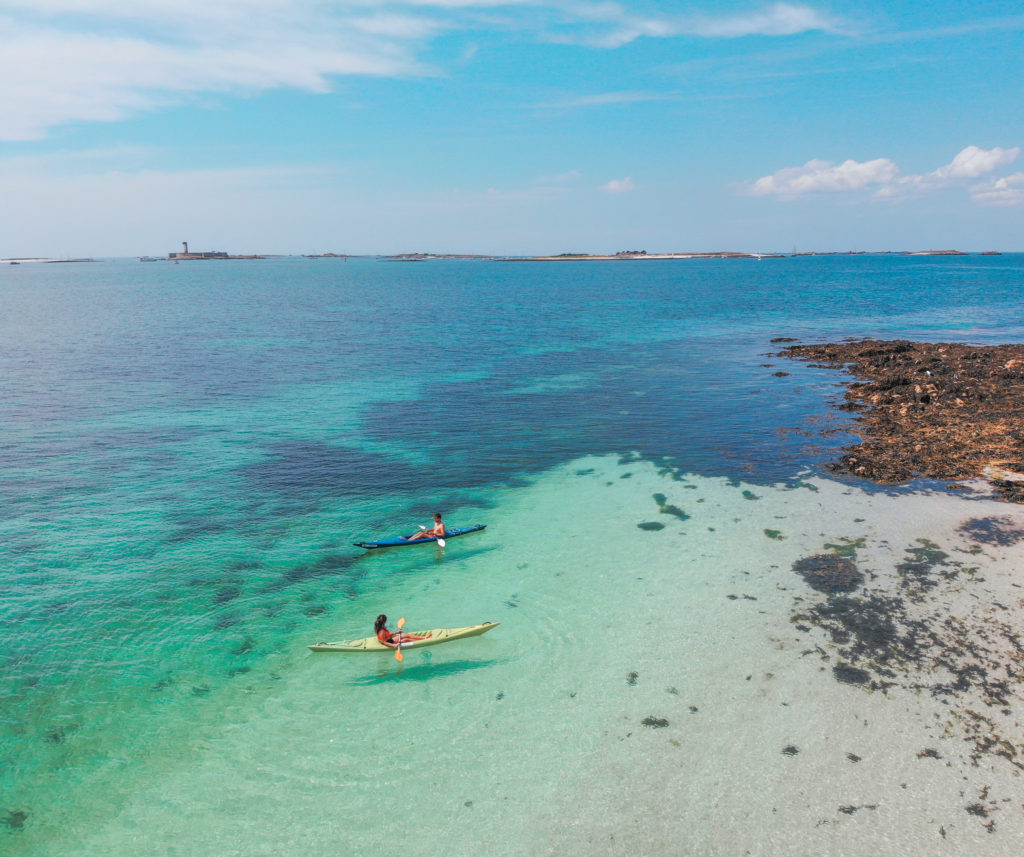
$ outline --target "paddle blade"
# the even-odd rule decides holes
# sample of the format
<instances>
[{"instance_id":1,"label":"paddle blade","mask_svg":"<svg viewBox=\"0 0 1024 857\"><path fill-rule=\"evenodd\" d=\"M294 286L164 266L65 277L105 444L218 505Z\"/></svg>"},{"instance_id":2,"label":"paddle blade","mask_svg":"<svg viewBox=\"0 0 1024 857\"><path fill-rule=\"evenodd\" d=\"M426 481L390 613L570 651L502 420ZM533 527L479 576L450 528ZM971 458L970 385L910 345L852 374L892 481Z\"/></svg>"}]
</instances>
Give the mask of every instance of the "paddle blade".
<instances>
[{"instance_id":1,"label":"paddle blade","mask_svg":"<svg viewBox=\"0 0 1024 857\"><path fill-rule=\"evenodd\" d=\"M439 547L444 548L446 545L446 541L442 538L438 538L437 543Z\"/></svg>"},{"instance_id":2,"label":"paddle blade","mask_svg":"<svg viewBox=\"0 0 1024 857\"><path fill-rule=\"evenodd\" d=\"M401 649L401 630L404 626L405 622L405 617L403 617L398 620L397 626L399 631L398 640L398 644L395 650L395 659L400 662L402 662L404 658Z\"/></svg>"}]
</instances>

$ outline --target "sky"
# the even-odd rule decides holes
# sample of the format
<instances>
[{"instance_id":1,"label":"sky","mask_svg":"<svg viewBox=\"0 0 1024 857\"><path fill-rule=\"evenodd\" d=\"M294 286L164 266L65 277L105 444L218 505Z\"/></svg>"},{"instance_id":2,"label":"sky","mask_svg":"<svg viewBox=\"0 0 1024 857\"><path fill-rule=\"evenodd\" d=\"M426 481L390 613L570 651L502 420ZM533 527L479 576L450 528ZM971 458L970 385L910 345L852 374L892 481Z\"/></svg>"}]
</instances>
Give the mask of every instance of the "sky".
<instances>
[{"instance_id":1,"label":"sky","mask_svg":"<svg viewBox=\"0 0 1024 857\"><path fill-rule=\"evenodd\" d=\"M242 253L489 253L752 251L757 252L942 249L1024 251L1024 6L1015 2L811 2L595 0L0 0L0 257L162 255L181 247Z\"/></svg>"}]
</instances>

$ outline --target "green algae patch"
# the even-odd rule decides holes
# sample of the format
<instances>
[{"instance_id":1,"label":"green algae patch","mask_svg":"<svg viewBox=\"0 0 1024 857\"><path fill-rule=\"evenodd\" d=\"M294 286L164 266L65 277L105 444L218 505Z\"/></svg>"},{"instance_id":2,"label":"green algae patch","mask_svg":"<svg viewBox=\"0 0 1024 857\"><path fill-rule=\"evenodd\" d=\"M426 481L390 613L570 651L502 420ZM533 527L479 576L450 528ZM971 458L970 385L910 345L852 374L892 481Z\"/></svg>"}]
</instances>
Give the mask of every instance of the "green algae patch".
<instances>
[{"instance_id":1,"label":"green algae patch","mask_svg":"<svg viewBox=\"0 0 1024 857\"><path fill-rule=\"evenodd\" d=\"M772 529L766 529L762 530L767 538L775 540L784 540L787 538L781 531Z\"/></svg>"},{"instance_id":2,"label":"green algae patch","mask_svg":"<svg viewBox=\"0 0 1024 857\"><path fill-rule=\"evenodd\" d=\"M658 522L643 522L636 525L639 529L647 531L658 531L665 528L665 524Z\"/></svg>"},{"instance_id":3,"label":"green algae patch","mask_svg":"<svg viewBox=\"0 0 1024 857\"><path fill-rule=\"evenodd\" d=\"M834 554L851 559L856 559L857 554L857 550L865 547L866 540L863 536L855 539L843 538L836 543L826 543L825 548L831 550Z\"/></svg>"},{"instance_id":4,"label":"green algae patch","mask_svg":"<svg viewBox=\"0 0 1024 857\"><path fill-rule=\"evenodd\" d=\"M947 562L950 558L938 545L925 538L918 538L915 546L905 548L906 559L895 566L903 589L908 591L915 600L919 600L925 593L936 588L942 580L953 579L959 572L959 563L952 564Z\"/></svg>"}]
</instances>

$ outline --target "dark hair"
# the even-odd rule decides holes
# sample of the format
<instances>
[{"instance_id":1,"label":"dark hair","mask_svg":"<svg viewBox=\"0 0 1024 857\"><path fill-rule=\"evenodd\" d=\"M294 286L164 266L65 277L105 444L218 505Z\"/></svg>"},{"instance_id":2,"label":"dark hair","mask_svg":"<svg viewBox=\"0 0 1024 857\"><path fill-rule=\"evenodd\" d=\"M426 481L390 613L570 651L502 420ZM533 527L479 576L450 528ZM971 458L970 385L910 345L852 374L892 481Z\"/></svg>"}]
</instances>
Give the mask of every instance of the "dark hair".
<instances>
[{"instance_id":1,"label":"dark hair","mask_svg":"<svg viewBox=\"0 0 1024 857\"><path fill-rule=\"evenodd\" d=\"M386 626L387 618L386 614L379 614L374 624L374 628L375 632L379 633L381 629Z\"/></svg>"},{"instance_id":2,"label":"dark hair","mask_svg":"<svg viewBox=\"0 0 1024 857\"><path fill-rule=\"evenodd\" d=\"M434 519L436 520L440 520L442 516L440 512L435 512L434 515Z\"/></svg>"}]
</instances>

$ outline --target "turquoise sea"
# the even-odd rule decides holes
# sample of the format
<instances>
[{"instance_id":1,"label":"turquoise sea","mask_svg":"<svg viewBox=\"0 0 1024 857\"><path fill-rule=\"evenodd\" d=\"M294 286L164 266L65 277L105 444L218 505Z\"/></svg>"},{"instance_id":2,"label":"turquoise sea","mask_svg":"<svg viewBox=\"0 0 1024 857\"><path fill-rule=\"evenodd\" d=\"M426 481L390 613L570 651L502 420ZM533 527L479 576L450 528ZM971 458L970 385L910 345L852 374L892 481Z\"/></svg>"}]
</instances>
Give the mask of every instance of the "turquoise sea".
<instances>
[{"instance_id":1,"label":"turquoise sea","mask_svg":"<svg viewBox=\"0 0 1024 857\"><path fill-rule=\"evenodd\" d=\"M837 372L780 359L772 339L911 338L988 344L1024 341L1024 255L937 257L884 255L624 262L390 261L288 258L172 264L128 260L0 266L0 854L43 855L432 855L774 855L1017 854L1023 831L1024 710L1014 634L1024 616L1023 546L1003 535L1024 527L1024 513L974 486L958 491L925 482L885 489L834 475L824 465L854 439ZM837 603L806 585L793 564L828 551L854 560L875 598L904 595L914 561L940 571L908 596L890 644L906 654L908 628L924 628L950 652L968 638L985 641L960 653L891 659L878 646L866 655L814 611ZM417 629L500 621L488 635L404 655L313 655L309 643L367 636L380 612ZM485 522L486 531L434 545L365 553L351 542L411 532L437 510L451 527ZM880 685L848 680L854 667L887 677ZM977 671L1008 671L997 695Z\"/></svg>"}]
</instances>

